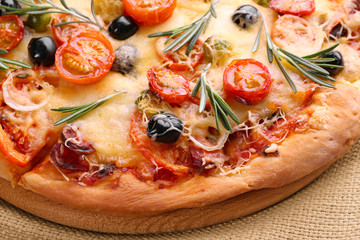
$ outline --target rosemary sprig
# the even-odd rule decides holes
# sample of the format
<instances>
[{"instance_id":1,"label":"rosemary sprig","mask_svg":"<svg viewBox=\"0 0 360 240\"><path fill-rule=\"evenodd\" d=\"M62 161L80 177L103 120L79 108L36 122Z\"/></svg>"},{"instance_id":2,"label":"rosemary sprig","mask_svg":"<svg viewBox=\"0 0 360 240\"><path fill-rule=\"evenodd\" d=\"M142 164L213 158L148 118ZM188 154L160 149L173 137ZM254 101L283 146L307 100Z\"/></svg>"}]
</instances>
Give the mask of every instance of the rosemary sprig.
<instances>
[{"instance_id":1,"label":"rosemary sprig","mask_svg":"<svg viewBox=\"0 0 360 240\"><path fill-rule=\"evenodd\" d=\"M54 26L60 26L68 24L77 23L86 23L98 26L101 30L103 27L97 19L94 9L94 0L91 1L91 9L93 20L76 9L68 6L65 0L60 0L61 5L56 4L51 0L40 0L36 1L32 0L19 0L17 1L28 7L19 9L6 6L0 4L0 7L10 11L5 14L29 15L35 15L51 13L61 13L71 15L81 20L79 21L74 21L59 23Z\"/></svg>"},{"instance_id":2,"label":"rosemary sprig","mask_svg":"<svg viewBox=\"0 0 360 240\"><path fill-rule=\"evenodd\" d=\"M211 19L211 17L218 18L215 10L215 6L219 1L217 0L212 2L209 9L202 17L190 24L177 28L163 32L159 32L148 35L149 38L165 36L169 36L165 44L169 43L170 39L176 39L162 51L165 52L172 50L174 53L180 49L188 43L189 43L186 51L186 55L188 55L194 46L199 37L201 32L205 33L207 29Z\"/></svg>"},{"instance_id":3,"label":"rosemary sprig","mask_svg":"<svg viewBox=\"0 0 360 240\"><path fill-rule=\"evenodd\" d=\"M17 69L17 67L27 68L30 69L31 67L29 64L14 60L2 57L0 57L0 71L4 72L4 73L9 69ZM9 53L5 50L0 48L0 55Z\"/></svg>"},{"instance_id":4,"label":"rosemary sprig","mask_svg":"<svg viewBox=\"0 0 360 240\"><path fill-rule=\"evenodd\" d=\"M336 87L334 85L324 80L336 81L331 77L328 71L322 67L328 67L343 68L343 66L328 64L336 59L332 58L321 58L320 56L335 49L339 44L338 43L330 47L307 56L300 57L285 50L275 45L272 40L268 31L266 24L262 17L262 19L256 39L252 49L253 53L257 51L259 46L260 38L263 24L265 29L266 40L267 54L269 62L272 63L274 59L295 94L298 91L295 84L289 75L283 64L281 62L282 59L284 59L291 65L300 71L306 77L322 86L332 88Z\"/></svg>"},{"instance_id":5,"label":"rosemary sprig","mask_svg":"<svg viewBox=\"0 0 360 240\"><path fill-rule=\"evenodd\" d=\"M227 116L234 120L238 125L240 122L236 115L232 111L230 107L224 100L224 99L215 92L208 83L206 77L208 71L212 64L208 64L203 70L204 70L201 75L192 93L192 97L195 97L200 89L200 96L199 113L201 113L205 110L207 95L209 98L212 106L214 110L216 122L217 130L220 131L219 120L226 130L233 132L231 125Z\"/></svg>"},{"instance_id":6,"label":"rosemary sprig","mask_svg":"<svg viewBox=\"0 0 360 240\"><path fill-rule=\"evenodd\" d=\"M53 125L56 126L66 122L66 123L70 123L78 119L86 114L102 105L110 99L120 94L128 93L125 91L117 91L114 94L107 96L92 103L84 105L71 107L63 107L55 109L51 109L51 111L53 111L65 113L72 113L54 123Z\"/></svg>"}]
</instances>

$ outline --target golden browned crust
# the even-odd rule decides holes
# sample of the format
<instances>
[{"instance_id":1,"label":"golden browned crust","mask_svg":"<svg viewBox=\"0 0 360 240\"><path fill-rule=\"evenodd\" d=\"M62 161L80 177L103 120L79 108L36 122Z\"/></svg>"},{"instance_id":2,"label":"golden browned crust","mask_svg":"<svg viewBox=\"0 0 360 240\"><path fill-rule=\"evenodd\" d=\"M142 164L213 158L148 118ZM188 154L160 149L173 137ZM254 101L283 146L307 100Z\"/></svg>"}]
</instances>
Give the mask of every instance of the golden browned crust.
<instances>
[{"instance_id":1,"label":"golden browned crust","mask_svg":"<svg viewBox=\"0 0 360 240\"><path fill-rule=\"evenodd\" d=\"M55 201L77 208L116 215L149 215L181 208L199 207L224 200L249 191L264 188L277 188L297 180L326 165L331 163L348 151L360 135L360 90L350 85L338 83L335 90L327 89L314 95L314 103L310 106L314 112L309 122L310 129L303 133L294 134L287 138L279 147L279 157L259 157L252 160L249 165L241 174L230 176L202 177L196 177L173 187L160 189L156 186L148 183L142 182L130 173L125 173L120 177L118 188L111 188L105 184L101 184L90 187L84 187L74 183L66 181L52 172L36 170L23 175L21 183L24 187Z\"/></svg>"},{"instance_id":2,"label":"golden browned crust","mask_svg":"<svg viewBox=\"0 0 360 240\"><path fill-rule=\"evenodd\" d=\"M129 217L123 216L115 216L99 213L80 210L52 201L31 191L25 189L19 186L15 188L11 187L7 181L0 179L0 197L14 205L26 211L48 220L69 226L88 230L111 233L129 233L133 234L156 233L180 231L211 225L241 217L255 212L271 205L289 196L305 186L327 169L329 165L327 165L310 174L292 183L279 188L263 189L255 191L251 191L221 202L197 208L185 209L181 209L152 216Z\"/></svg>"}]
</instances>

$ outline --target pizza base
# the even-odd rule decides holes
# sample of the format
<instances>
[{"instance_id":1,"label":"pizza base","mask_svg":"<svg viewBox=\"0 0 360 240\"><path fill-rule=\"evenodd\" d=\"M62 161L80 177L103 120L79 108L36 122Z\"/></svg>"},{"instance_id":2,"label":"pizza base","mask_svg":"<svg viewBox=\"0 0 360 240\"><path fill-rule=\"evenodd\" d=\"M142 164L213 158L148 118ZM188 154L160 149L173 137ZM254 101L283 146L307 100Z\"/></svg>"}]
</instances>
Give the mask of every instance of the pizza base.
<instances>
[{"instance_id":1,"label":"pizza base","mask_svg":"<svg viewBox=\"0 0 360 240\"><path fill-rule=\"evenodd\" d=\"M132 173L125 173L121 175L118 186L114 188L107 187L106 182L92 186L84 187L73 182L65 181L58 172L50 170L54 168L50 162L24 175L19 184L30 190L54 201L79 209L95 212L100 212L120 216L135 216L152 215L181 208L191 208L204 206L225 200L243 193L264 188L277 188L293 182L333 162L347 152L360 136L360 91L352 85L344 83L337 83L335 90L327 89L314 95L314 101L309 107L314 110L309 122L310 129L303 133L296 133L288 137L279 147L279 157L260 157L253 159L242 173L235 176L209 177L198 176L169 188L159 189L155 184L151 184L140 181Z\"/></svg>"},{"instance_id":2,"label":"pizza base","mask_svg":"<svg viewBox=\"0 0 360 240\"><path fill-rule=\"evenodd\" d=\"M4 179L0 178L0 197L12 204L28 212L45 219L58 223L72 227L99 232L136 234L159 233L181 231L203 227L228 221L251 214L274 204L290 196L311 182L327 169L332 164L327 164L314 172L292 183L279 188L258 190L249 192L224 201L203 207L187 209L181 209L152 216L132 217L127 217L113 216L101 213L90 212L76 209L70 207L50 200L42 196L18 186L14 188Z\"/></svg>"}]
</instances>

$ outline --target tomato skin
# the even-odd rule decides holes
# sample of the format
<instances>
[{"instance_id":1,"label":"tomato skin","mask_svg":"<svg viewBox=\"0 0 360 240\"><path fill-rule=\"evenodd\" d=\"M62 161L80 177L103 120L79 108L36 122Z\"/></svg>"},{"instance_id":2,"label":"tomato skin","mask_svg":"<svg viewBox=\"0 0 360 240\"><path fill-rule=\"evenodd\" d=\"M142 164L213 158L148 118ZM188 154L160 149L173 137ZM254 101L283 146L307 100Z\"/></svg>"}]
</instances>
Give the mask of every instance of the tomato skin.
<instances>
[{"instance_id":1,"label":"tomato skin","mask_svg":"<svg viewBox=\"0 0 360 240\"><path fill-rule=\"evenodd\" d=\"M146 4L143 2L151 2L150 4L154 2L160 2L154 0L150 1L138 0L123 0L124 5L126 13L133 17L136 21L145 25L154 25L159 24L165 21L171 17L176 7L176 0L162 0L161 3L153 3L157 6L140 6L141 3Z\"/></svg>"},{"instance_id":2,"label":"tomato skin","mask_svg":"<svg viewBox=\"0 0 360 240\"><path fill-rule=\"evenodd\" d=\"M102 34L97 31L86 30L84 31L72 36L67 42L59 47L56 53L55 60L55 66L61 78L75 84L88 84L96 82L102 79L110 70L115 58L114 51L110 41ZM85 53L85 51L91 51L91 53Z\"/></svg>"},{"instance_id":3,"label":"tomato skin","mask_svg":"<svg viewBox=\"0 0 360 240\"><path fill-rule=\"evenodd\" d=\"M269 72L266 66L259 62L254 59L242 59L238 60L234 60L229 64L224 73L224 90L232 97L244 104L251 105L255 105L261 102L268 94L270 90L271 86L271 77Z\"/></svg>"},{"instance_id":4,"label":"tomato skin","mask_svg":"<svg viewBox=\"0 0 360 240\"><path fill-rule=\"evenodd\" d=\"M4 50L8 51L14 48L20 41L23 37L24 33L24 25L23 23L17 15L6 15L0 17L0 48L4 49ZM9 27L13 26L14 27L18 29L10 29Z\"/></svg>"},{"instance_id":5,"label":"tomato skin","mask_svg":"<svg viewBox=\"0 0 360 240\"><path fill-rule=\"evenodd\" d=\"M172 71L168 69L154 66L148 71L147 76L149 83L150 90L156 95L163 100L169 103L173 103L178 104L186 100L190 92L189 83L183 76ZM171 84L176 84L177 88L173 88L166 86L166 83L164 80L168 83L171 82ZM160 86L164 84L165 86Z\"/></svg>"},{"instance_id":6,"label":"tomato skin","mask_svg":"<svg viewBox=\"0 0 360 240\"><path fill-rule=\"evenodd\" d=\"M64 22L72 21L76 21L76 18L67 14L56 14L52 22L52 30L56 40L57 44L61 45L68 41L72 35L90 28L87 24L80 24L82 23L74 24L70 24L62 26L57 27L54 25Z\"/></svg>"},{"instance_id":7,"label":"tomato skin","mask_svg":"<svg viewBox=\"0 0 360 240\"><path fill-rule=\"evenodd\" d=\"M203 42L199 39L195 44L188 56L186 55L186 51L188 44L184 46L176 52L169 51L164 53L163 51L165 47L165 42L167 39L167 37L162 37L157 40L156 45L156 50L158 55L162 58L164 63L169 63L168 68L175 71L183 71L192 70L201 63L204 56L203 46Z\"/></svg>"},{"instance_id":8,"label":"tomato skin","mask_svg":"<svg viewBox=\"0 0 360 240\"><path fill-rule=\"evenodd\" d=\"M295 0L291 1L285 0L271 0L270 4L270 8L275 11L281 14L288 14L295 15L300 17L305 16L312 14L315 10L315 1L313 0Z\"/></svg>"}]
</instances>

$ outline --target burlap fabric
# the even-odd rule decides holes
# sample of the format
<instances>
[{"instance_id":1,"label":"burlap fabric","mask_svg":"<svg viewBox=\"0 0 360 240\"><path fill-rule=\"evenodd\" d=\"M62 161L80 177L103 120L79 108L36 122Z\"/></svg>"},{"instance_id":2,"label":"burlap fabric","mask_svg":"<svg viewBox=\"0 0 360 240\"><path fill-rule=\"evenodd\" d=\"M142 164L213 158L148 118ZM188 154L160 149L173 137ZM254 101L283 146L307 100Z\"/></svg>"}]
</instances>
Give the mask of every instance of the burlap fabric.
<instances>
[{"instance_id":1,"label":"burlap fabric","mask_svg":"<svg viewBox=\"0 0 360 240\"><path fill-rule=\"evenodd\" d=\"M22 211L1 200L0 201L0 239L4 240L11 239L87 239L216 239L360 239L360 141L346 156L339 160L325 173L307 187L289 198L276 205L262 211L243 218L209 227L183 232L155 235L126 235L104 234L75 229L49 222Z\"/></svg>"}]
</instances>

